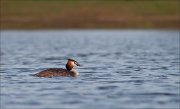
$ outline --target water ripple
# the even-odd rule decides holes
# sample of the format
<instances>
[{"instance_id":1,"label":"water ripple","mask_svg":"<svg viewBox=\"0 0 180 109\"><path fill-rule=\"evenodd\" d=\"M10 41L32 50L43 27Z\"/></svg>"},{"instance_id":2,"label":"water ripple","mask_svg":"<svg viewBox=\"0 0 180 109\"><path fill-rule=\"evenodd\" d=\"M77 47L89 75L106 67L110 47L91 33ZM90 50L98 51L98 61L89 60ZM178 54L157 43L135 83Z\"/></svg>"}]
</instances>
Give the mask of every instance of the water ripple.
<instances>
[{"instance_id":1,"label":"water ripple","mask_svg":"<svg viewBox=\"0 0 180 109\"><path fill-rule=\"evenodd\" d=\"M125 108L127 109L136 107L137 108L161 108L178 109L180 100L179 97L179 78L180 74L179 69L179 53L177 49L179 49L179 31L173 31L133 30L85 30L81 31L77 30L59 31L3 31L1 33L1 64L0 74L1 84L1 108L4 109L15 108L19 109L24 108L72 108L83 109L87 107L91 109L101 108L105 109L118 108ZM65 68L65 63L67 58L74 58L83 66L76 69L80 73L79 77L65 77L39 78L31 75L45 69L53 67L53 68L60 67Z\"/></svg>"}]
</instances>

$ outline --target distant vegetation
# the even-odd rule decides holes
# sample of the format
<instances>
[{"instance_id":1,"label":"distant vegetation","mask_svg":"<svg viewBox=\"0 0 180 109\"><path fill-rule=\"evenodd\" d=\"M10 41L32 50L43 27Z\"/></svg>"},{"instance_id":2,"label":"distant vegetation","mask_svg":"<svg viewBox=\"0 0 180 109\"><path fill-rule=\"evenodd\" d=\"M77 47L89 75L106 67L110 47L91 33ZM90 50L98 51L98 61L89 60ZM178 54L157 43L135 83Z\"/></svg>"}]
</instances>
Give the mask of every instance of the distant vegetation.
<instances>
[{"instance_id":1,"label":"distant vegetation","mask_svg":"<svg viewBox=\"0 0 180 109\"><path fill-rule=\"evenodd\" d=\"M83 28L166 28L175 29L179 28L180 18L180 1L178 0L136 0L94 0L36 0L1 0L1 29L52 29Z\"/></svg>"}]
</instances>

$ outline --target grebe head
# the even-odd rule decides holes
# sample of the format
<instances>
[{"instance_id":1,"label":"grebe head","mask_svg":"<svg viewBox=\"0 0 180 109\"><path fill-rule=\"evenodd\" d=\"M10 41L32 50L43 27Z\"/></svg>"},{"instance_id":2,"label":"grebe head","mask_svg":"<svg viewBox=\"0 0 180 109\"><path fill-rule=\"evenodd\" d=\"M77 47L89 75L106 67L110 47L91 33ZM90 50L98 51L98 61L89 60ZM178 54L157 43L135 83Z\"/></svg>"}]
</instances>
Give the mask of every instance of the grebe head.
<instances>
[{"instance_id":1,"label":"grebe head","mask_svg":"<svg viewBox=\"0 0 180 109\"><path fill-rule=\"evenodd\" d=\"M70 71L71 70L72 70L75 65L78 66L80 66L80 64L76 61L72 59L68 59L66 66L66 69Z\"/></svg>"}]
</instances>

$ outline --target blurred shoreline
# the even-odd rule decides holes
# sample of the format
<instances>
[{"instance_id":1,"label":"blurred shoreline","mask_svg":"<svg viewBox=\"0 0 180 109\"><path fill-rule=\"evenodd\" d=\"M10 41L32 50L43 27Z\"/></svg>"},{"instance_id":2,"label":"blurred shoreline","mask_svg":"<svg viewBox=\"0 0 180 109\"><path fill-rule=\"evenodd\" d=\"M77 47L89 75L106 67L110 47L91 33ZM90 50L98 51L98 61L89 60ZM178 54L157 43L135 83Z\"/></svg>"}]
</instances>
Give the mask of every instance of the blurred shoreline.
<instances>
[{"instance_id":1,"label":"blurred shoreline","mask_svg":"<svg viewBox=\"0 0 180 109\"><path fill-rule=\"evenodd\" d=\"M160 0L154 1L132 0L110 1L93 1L87 0L83 1L79 0L77 1L67 0L69 1L54 0L50 1L46 0L26 0L28 1L22 0L1 0L1 20L0 18L1 25L1 29L61 29L180 29L180 1L176 0L166 0L164 1Z\"/></svg>"}]
</instances>

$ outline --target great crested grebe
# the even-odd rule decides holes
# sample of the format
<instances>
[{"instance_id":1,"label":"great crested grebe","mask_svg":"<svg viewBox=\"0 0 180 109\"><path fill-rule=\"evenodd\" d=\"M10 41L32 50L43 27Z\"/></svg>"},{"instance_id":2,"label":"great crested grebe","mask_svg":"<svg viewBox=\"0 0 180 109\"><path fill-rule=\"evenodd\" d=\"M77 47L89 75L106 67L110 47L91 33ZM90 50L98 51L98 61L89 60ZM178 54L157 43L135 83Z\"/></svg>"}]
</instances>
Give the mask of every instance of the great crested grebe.
<instances>
[{"instance_id":1,"label":"great crested grebe","mask_svg":"<svg viewBox=\"0 0 180 109\"><path fill-rule=\"evenodd\" d=\"M79 73L75 70L73 69L75 65L78 66L80 66L80 64L76 61L72 59L68 59L66 66L66 69L60 68L50 68L42 71L36 74L34 74L34 76L41 77L47 77L62 76L71 76L75 77L79 75Z\"/></svg>"}]
</instances>

